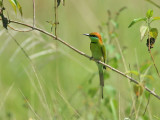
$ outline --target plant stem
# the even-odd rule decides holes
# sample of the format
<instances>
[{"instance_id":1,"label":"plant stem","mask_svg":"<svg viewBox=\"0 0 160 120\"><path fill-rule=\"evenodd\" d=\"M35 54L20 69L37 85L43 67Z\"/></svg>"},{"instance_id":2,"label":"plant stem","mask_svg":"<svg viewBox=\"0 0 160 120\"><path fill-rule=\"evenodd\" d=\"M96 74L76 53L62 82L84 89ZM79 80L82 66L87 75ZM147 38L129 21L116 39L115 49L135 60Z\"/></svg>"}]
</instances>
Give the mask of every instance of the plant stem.
<instances>
[{"instance_id":1,"label":"plant stem","mask_svg":"<svg viewBox=\"0 0 160 120\"><path fill-rule=\"evenodd\" d=\"M148 36L149 42L148 49L150 53L154 66L159 77L160 79L160 75L157 67L154 60L153 56L151 52L150 39L150 19L147 20L148 30Z\"/></svg>"}]
</instances>

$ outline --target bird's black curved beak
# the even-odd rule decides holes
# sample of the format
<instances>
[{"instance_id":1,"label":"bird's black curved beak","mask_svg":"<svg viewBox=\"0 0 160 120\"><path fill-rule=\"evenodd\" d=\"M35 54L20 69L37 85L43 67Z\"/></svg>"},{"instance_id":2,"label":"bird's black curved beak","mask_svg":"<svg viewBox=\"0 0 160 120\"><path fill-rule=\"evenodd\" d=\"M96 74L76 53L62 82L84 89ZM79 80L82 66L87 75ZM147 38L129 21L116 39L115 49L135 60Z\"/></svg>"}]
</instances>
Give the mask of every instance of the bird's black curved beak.
<instances>
[{"instance_id":1,"label":"bird's black curved beak","mask_svg":"<svg viewBox=\"0 0 160 120\"><path fill-rule=\"evenodd\" d=\"M83 35L87 36L91 36L88 34L83 34Z\"/></svg>"}]
</instances>

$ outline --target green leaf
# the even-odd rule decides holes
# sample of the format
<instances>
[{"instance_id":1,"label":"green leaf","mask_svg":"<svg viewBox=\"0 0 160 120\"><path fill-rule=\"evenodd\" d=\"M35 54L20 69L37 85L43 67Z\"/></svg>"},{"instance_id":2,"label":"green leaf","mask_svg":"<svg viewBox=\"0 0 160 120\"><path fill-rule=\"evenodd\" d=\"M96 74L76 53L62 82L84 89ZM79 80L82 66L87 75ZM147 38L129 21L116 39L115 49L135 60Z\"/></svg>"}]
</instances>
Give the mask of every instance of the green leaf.
<instances>
[{"instance_id":1,"label":"green leaf","mask_svg":"<svg viewBox=\"0 0 160 120\"><path fill-rule=\"evenodd\" d=\"M16 10L17 5L17 1L15 0L9 0L9 1L13 8L16 14L17 14L17 8Z\"/></svg>"},{"instance_id":2,"label":"green leaf","mask_svg":"<svg viewBox=\"0 0 160 120\"><path fill-rule=\"evenodd\" d=\"M9 1L11 4L16 14L17 14L17 9L18 9L22 17L23 14L22 11L22 7L21 6L17 0L9 0Z\"/></svg>"},{"instance_id":3,"label":"green leaf","mask_svg":"<svg viewBox=\"0 0 160 120\"><path fill-rule=\"evenodd\" d=\"M116 115L117 105L117 101L113 100L115 99L110 99L110 104L112 113L114 120L118 120L117 113Z\"/></svg>"},{"instance_id":4,"label":"green leaf","mask_svg":"<svg viewBox=\"0 0 160 120\"><path fill-rule=\"evenodd\" d=\"M88 94L92 97L94 97L98 89L96 88L90 88L88 92Z\"/></svg>"},{"instance_id":5,"label":"green leaf","mask_svg":"<svg viewBox=\"0 0 160 120\"><path fill-rule=\"evenodd\" d=\"M160 17L153 17L153 18L151 22L155 21L156 20L160 20Z\"/></svg>"},{"instance_id":6,"label":"green leaf","mask_svg":"<svg viewBox=\"0 0 160 120\"><path fill-rule=\"evenodd\" d=\"M141 40L143 40L146 35L147 35L148 27L146 26L141 26L140 29L141 36Z\"/></svg>"},{"instance_id":7,"label":"green leaf","mask_svg":"<svg viewBox=\"0 0 160 120\"><path fill-rule=\"evenodd\" d=\"M133 74L137 76L139 75L138 71L127 71L126 74Z\"/></svg>"},{"instance_id":8,"label":"green leaf","mask_svg":"<svg viewBox=\"0 0 160 120\"><path fill-rule=\"evenodd\" d=\"M155 80L154 79L152 75L140 75L143 77L147 78L151 80Z\"/></svg>"},{"instance_id":9,"label":"green leaf","mask_svg":"<svg viewBox=\"0 0 160 120\"><path fill-rule=\"evenodd\" d=\"M149 20L153 15L153 10L149 9L146 14L146 16Z\"/></svg>"},{"instance_id":10,"label":"green leaf","mask_svg":"<svg viewBox=\"0 0 160 120\"><path fill-rule=\"evenodd\" d=\"M135 23L142 21L146 21L148 19L145 17L143 18L138 18L133 20L128 27L128 28L132 27Z\"/></svg>"},{"instance_id":11,"label":"green leaf","mask_svg":"<svg viewBox=\"0 0 160 120\"><path fill-rule=\"evenodd\" d=\"M22 16L23 16L22 9L22 8L18 1L17 2L17 6L19 11L21 15Z\"/></svg>"},{"instance_id":12,"label":"green leaf","mask_svg":"<svg viewBox=\"0 0 160 120\"><path fill-rule=\"evenodd\" d=\"M156 28L151 28L150 31L150 37L154 37L152 38L156 39L158 35L158 29Z\"/></svg>"},{"instance_id":13,"label":"green leaf","mask_svg":"<svg viewBox=\"0 0 160 120\"><path fill-rule=\"evenodd\" d=\"M138 84L135 85L133 86L135 87L133 87L135 95L138 97L142 95L144 89L143 85L139 85L141 84L137 85Z\"/></svg>"},{"instance_id":14,"label":"green leaf","mask_svg":"<svg viewBox=\"0 0 160 120\"><path fill-rule=\"evenodd\" d=\"M151 64L151 62L148 62L146 63L142 65L141 65L140 69L140 73L143 73Z\"/></svg>"}]
</instances>

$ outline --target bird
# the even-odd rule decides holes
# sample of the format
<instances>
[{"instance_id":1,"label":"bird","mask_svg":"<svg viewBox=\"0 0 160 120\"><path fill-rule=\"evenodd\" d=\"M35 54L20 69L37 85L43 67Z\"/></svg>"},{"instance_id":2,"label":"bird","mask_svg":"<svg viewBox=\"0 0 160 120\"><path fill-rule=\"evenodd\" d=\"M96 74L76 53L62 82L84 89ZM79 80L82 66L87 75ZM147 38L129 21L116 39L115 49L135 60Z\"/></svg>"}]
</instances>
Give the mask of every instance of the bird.
<instances>
[{"instance_id":1,"label":"bird","mask_svg":"<svg viewBox=\"0 0 160 120\"><path fill-rule=\"evenodd\" d=\"M102 39L101 35L97 32L93 32L89 34L82 34L89 37L91 41L90 44L90 48L92 55L91 59L99 60L105 63L106 59L106 50L104 45ZM103 92L104 82L104 78L103 71L104 73L103 69L106 69L105 66L101 65L103 64L96 63L98 67L99 75L101 90L102 100L103 98Z\"/></svg>"}]
</instances>

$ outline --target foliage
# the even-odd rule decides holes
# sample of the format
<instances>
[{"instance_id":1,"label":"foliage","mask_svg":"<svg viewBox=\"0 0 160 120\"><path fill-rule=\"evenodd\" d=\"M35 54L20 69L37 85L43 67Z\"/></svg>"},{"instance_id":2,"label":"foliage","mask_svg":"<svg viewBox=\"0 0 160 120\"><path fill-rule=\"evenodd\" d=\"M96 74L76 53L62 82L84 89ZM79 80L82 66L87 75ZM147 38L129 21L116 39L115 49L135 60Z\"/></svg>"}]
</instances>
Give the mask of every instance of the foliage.
<instances>
[{"instance_id":1,"label":"foliage","mask_svg":"<svg viewBox=\"0 0 160 120\"><path fill-rule=\"evenodd\" d=\"M158 29L156 28L151 28L151 25L150 25L153 21L158 20L160 20L159 18L160 18L160 17L154 17L153 16L153 10L149 9L146 14L146 17L138 18L133 20L128 27L130 28L131 27L136 23L142 21L144 21L148 24L145 26L141 26L140 29L141 36L141 40L145 39L144 38L148 33L149 31L149 36L154 38L155 40L157 38L158 34Z\"/></svg>"},{"instance_id":2,"label":"foliage","mask_svg":"<svg viewBox=\"0 0 160 120\"><path fill-rule=\"evenodd\" d=\"M23 15L22 8L20 4L17 0L9 0L9 1L13 8L16 14L17 14L17 8L20 13L22 17Z\"/></svg>"}]
</instances>

